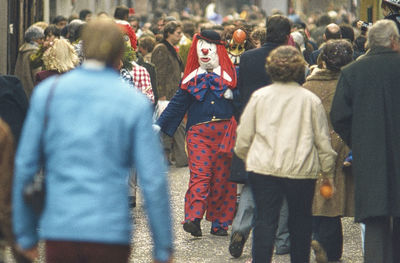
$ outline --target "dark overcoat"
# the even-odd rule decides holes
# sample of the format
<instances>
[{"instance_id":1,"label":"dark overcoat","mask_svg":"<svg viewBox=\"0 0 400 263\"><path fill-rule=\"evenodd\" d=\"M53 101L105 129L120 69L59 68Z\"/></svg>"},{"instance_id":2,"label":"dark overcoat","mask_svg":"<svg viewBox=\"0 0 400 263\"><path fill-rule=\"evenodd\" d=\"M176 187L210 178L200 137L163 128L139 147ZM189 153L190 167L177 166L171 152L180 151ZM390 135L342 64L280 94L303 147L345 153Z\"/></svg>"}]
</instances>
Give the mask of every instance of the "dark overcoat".
<instances>
[{"instance_id":1,"label":"dark overcoat","mask_svg":"<svg viewBox=\"0 0 400 263\"><path fill-rule=\"evenodd\" d=\"M370 50L365 56L344 68L339 79L330 115L334 129L353 150L353 173L355 181L355 221L361 222L370 217L381 216L400 216L400 54L384 47Z\"/></svg>"}]
</instances>

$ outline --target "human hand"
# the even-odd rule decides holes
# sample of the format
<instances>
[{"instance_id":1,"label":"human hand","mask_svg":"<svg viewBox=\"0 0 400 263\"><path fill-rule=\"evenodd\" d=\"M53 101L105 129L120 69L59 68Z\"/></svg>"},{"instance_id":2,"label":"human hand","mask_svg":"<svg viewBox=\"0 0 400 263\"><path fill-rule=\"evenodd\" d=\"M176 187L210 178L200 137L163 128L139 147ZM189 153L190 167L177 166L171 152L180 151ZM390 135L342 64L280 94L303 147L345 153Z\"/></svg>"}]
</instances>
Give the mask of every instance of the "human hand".
<instances>
[{"instance_id":1,"label":"human hand","mask_svg":"<svg viewBox=\"0 0 400 263\"><path fill-rule=\"evenodd\" d=\"M36 245L29 249L25 249L25 250L18 246L17 247L16 249L20 252L27 258L32 261L33 261L40 257L39 256L38 248L37 243Z\"/></svg>"},{"instance_id":2,"label":"human hand","mask_svg":"<svg viewBox=\"0 0 400 263\"><path fill-rule=\"evenodd\" d=\"M228 88L225 92L224 94L224 98L226 99L233 100L233 94L232 90Z\"/></svg>"}]
</instances>

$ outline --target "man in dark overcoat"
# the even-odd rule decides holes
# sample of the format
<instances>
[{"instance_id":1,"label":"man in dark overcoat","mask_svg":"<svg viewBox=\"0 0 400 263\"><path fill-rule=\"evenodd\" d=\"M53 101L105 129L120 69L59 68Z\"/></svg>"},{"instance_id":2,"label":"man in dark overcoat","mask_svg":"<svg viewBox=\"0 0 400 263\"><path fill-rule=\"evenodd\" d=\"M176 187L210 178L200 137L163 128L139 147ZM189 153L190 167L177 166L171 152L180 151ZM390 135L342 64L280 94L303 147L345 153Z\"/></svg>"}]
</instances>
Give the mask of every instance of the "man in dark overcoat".
<instances>
[{"instance_id":1,"label":"man in dark overcoat","mask_svg":"<svg viewBox=\"0 0 400 263\"><path fill-rule=\"evenodd\" d=\"M399 252L400 244L400 114L400 69L399 36L395 22L387 20L380 20L369 30L368 39L370 49L366 55L343 69L338 83L330 115L334 129L353 150L353 172L355 180L355 222L364 222L366 226L365 241L365 262L400 262Z\"/></svg>"}]
</instances>

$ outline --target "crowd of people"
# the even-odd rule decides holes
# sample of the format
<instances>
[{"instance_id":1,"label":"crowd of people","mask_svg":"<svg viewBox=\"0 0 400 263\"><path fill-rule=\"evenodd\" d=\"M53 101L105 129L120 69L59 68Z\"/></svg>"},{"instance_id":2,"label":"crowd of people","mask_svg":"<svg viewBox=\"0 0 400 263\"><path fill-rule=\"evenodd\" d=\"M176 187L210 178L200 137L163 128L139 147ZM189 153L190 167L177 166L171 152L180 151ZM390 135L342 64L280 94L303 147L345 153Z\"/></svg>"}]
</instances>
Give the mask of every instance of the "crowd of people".
<instances>
[{"instance_id":1,"label":"crowd of people","mask_svg":"<svg viewBox=\"0 0 400 263\"><path fill-rule=\"evenodd\" d=\"M210 6L204 18L186 9L181 14L156 12L150 16L135 16L127 6L117 6L113 15L82 10L78 16L56 16L50 25L40 21L27 28L18 55L14 76L0 76L0 234L10 247L17 262L30 262L38 257L38 241L44 240L46 262L129 262L132 222L130 210L136 206L136 186L141 189L154 243L154 262L173 262L173 240L167 166L188 167L190 176L187 192L182 194L185 204L182 225L185 232L201 239L203 218L211 222L210 235L227 236L231 225L229 252L235 259L241 256L245 244L253 229L251 263L271 262L273 254L290 254L291 263L309 262L312 249L317 263L340 262L343 251L342 217L352 217L364 227L364 262L400 263L400 117L398 84L400 80L400 1L382 0L383 19L369 25L355 19L344 9L307 17L272 10L268 17L255 6L221 18ZM38 176L43 170L45 197L43 212L36 212L24 198L26 185Z\"/></svg>"}]
</instances>

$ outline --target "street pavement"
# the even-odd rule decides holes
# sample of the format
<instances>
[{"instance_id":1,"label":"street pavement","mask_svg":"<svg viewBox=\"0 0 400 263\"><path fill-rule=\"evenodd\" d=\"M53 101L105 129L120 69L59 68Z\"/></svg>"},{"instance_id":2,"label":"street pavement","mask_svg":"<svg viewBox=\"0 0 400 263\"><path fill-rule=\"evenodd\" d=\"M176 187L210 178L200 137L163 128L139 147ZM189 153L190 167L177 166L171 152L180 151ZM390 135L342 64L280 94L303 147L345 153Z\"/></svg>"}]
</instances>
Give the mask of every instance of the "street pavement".
<instances>
[{"instance_id":1,"label":"street pavement","mask_svg":"<svg viewBox=\"0 0 400 263\"><path fill-rule=\"evenodd\" d=\"M181 222L183 220L184 196L188 185L189 177L189 172L188 168L177 168L171 166L169 174L171 193L171 203L173 214L173 231L175 236L174 247L174 262L179 263L218 263L233 262L240 263L248 261L251 257L251 238L246 244L242 256L237 259L233 258L229 253L228 249L229 243L229 237L219 237L210 234L211 224L204 219L201 224L203 236L199 238L195 238L183 230ZM152 243L147 224L145 213L143 209L141 198L139 194L137 208L134 209L135 229L132 252L131 262L138 263L145 263L152 262ZM343 218L344 244L342 263L362 263L362 258L360 228L358 224L353 223L353 218ZM287 263L291 261L287 254L280 256L274 256L273 263ZM315 262L313 252L311 252L311 262Z\"/></svg>"}]
</instances>

